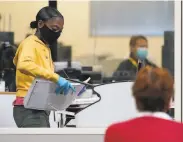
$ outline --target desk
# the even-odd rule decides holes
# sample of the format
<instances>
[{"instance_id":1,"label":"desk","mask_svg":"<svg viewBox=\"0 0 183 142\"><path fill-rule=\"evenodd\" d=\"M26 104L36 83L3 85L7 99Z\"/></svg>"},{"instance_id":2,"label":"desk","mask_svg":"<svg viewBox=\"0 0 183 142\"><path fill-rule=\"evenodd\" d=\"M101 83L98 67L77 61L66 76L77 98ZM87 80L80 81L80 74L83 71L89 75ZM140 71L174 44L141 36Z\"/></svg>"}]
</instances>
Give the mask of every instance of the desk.
<instances>
[{"instance_id":1,"label":"desk","mask_svg":"<svg viewBox=\"0 0 183 142\"><path fill-rule=\"evenodd\" d=\"M119 83L114 83L103 85L96 87L95 88L95 92L96 91L100 94L102 98L100 102L84 110L76 115L76 127L81 128L105 128L112 123L116 122L123 121L136 117L136 113L137 113L132 95L131 94L131 90L132 82L121 82ZM10 127L8 128L17 127L14 123L13 117L12 102L13 102L15 98L15 94L0 94L0 111L2 115L1 114L0 121L0 128L5 127L3 128ZM52 128L57 128L57 124L53 121L53 116L51 112L50 119L50 123Z\"/></svg>"},{"instance_id":2,"label":"desk","mask_svg":"<svg viewBox=\"0 0 183 142\"><path fill-rule=\"evenodd\" d=\"M12 142L10 141L17 142L35 142L39 140L37 139L41 139L38 141L46 142L50 142L55 141L55 142L59 140L65 142L103 142L104 135L105 131L105 128L71 128L53 129L45 129L39 128L41 129L26 129L26 132L25 129L0 129L0 140L3 142ZM21 136L21 140L20 138Z\"/></svg>"},{"instance_id":3,"label":"desk","mask_svg":"<svg viewBox=\"0 0 183 142\"><path fill-rule=\"evenodd\" d=\"M15 95L17 93L15 92L0 92L0 95Z\"/></svg>"}]
</instances>

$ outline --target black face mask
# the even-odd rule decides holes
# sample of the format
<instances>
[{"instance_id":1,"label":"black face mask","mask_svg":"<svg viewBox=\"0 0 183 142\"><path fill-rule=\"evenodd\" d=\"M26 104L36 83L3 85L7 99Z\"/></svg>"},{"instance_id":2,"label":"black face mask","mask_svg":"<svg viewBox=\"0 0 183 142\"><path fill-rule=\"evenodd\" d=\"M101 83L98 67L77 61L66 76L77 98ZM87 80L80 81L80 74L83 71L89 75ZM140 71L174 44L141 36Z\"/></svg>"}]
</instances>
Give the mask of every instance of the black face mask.
<instances>
[{"instance_id":1,"label":"black face mask","mask_svg":"<svg viewBox=\"0 0 183 142\"><path fill-rule=\"evenodd\" d=\"M54 44L61 34L61 31L57 32L55 32L50 29L45 25L41 28L40 27L41 38L44 38L42 39L50 45Z\"/></svg>"}]
</instances>

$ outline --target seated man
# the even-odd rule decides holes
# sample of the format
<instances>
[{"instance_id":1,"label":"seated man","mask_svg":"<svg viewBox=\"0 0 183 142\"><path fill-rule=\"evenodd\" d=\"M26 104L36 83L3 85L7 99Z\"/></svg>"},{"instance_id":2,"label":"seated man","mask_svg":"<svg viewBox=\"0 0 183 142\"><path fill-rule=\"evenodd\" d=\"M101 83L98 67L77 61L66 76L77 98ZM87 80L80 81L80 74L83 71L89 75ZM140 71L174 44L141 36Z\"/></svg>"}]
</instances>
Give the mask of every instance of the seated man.
<instances>
[{"instance_id":1,"label":"seated man","mask_svg":"<svg viewBox=\"0 0 183 142\"><path fill-rule=\"evenodd\" d=\"M169 115L165 113L169 109L171 100L174 94L174 84L173 77L169 74L167 70L160 68L145 67L140 70L134 83L132 89L132 93L135 100L137 109L140 111L139 116L133 119L124 122L120 122L112 125L107 129L105 136L105 142L183 142L183 124L174 121Z\"/></svg>"},{"instance_id":2,"label":"seated man","mask_svg":"<svg viewBox=\"0 0 183 142\"><path fill-rule=\"evenodd\" d=\"M129 45L130 45L130 54L129 58L121 62L117 69L112 76L117 77L122 76L120 75L125 73L124 72L134 76L136 76L136 74L141 67L148 65L154 67L156 67L156 65L148 60L147 58L148 52L148 43L147 38L141 35L137 35L139 36L133 36L131 37Z\"/></svg>"}]
</instances>

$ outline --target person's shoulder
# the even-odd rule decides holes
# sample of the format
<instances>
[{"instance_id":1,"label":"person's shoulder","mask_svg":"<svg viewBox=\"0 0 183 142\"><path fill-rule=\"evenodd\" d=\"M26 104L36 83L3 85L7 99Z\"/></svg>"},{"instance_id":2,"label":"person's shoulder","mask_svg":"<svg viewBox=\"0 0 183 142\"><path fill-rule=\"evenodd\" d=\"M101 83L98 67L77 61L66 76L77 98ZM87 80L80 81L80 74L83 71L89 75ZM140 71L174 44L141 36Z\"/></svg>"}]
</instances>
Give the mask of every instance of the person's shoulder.
<instances>
[{"instance_id":1,"label":"person's shoulder","mask_svg":"<svg viewBox=\"0 0 183 142\"><path fill-rule=\"evenodd\" d=\"M112 125L108 126L105 133L107 134L105 135L119 131L119 129L123 128L122 127L122 123L116 123L114 124L110 124Z\"/></svg>"},{"instance_id":2,"label":"person's shoulder","mask_svg":"<svg viewBox=\"0 0 183 142\"><path fill-rule=\"evenodd\" d=\"M148 59L146 59L147 66L148 65L153 67L157 67L157 65L155 63Z\"/></svg>"},{"instance_id":3,"label":"person's shoulder","mask_svg":"<svg viewBox=\"0 0 183 142\"><path fill-rule=\"evenodd\" d=\"M22 43L19 44L19 48L27 48L32 49L30 48L35 48L36 43L36 39L35 35L31 35L29 36L20 42Z\"/></svg>"},{"instance_id":4,"label":"person's shoulder","mask_svg":"<svg viewBox=\"0 0 183 142\"><path fill-rule=\"evenodd\" d=\"M183 123L177 123L177 128L178 126L183 135Z\"/></svg>"},{"instance_id":5,"label":"person's shoulder","mask_svg":"<svg viewBox=\"0 0 183 142\"><path fill-rule=\"evenodd\" d=\"M111 125L107 128L107 132L116 132L120 130L120 131L124 131L128 128L129 130L130 128L133 129L135 127L141 127L143 128L148 126L146 125L150 122L152 122L157 125L163 128L168 129L166 128L171 128L172 131L180 132L180 130L183 134L183 124L179 122L177 122L173 120L171 120L160 118L149 116L144 116L142 117L138 117L134 118L121 122L115 123ZM148 124L150 125L153 123Z\"/></svg>"},{"instance_id":6,"label":"person's shoulder","mask_svg":"<svg viewBox=\"0 0 183 142\"><path fill-rule=\"evenodd\" d=\"M177 130L180 129L183 131L183 124L174 120L170 117L171 118L165 118L167 119L159 117L146 116L142 116L144 117L139 117L139 121L141 121L141 123L146 121L143 121L146 120L147 121L148 120L153 122L160 126L164 127L166 129L167 128L171 128L172 130L175 129Z\"/></svg>"},{"instance_id":7,"label":"person's shoulder","mask_svg":"<svg viewBox=\"0 0 183 142\"><path fill-rule=\"evenodd\" d=\"M170 125L175 126L177 128L181 129L183 133L183 123L175 121L176 120L171 120L173 121L169 120L169 121L167 120Z\"/></svg>"},{"instance_id":8,"label":"person's shoulder","mask_svg":"<svg viewBox=\"0 0 183 142\"><path fill-rule=\"evenodd\" d=\"M125 68L131 65L131 63L129 59L124 59L121 63L120 61L119 67L121 68L125 67Z\"/></svg>"},{"instance_id":9,"label":"person's shoulder","mask_svg":"<svg viewBox=\"0 0 183 142\"><path fill-rule=\"evenodd\" d=\"M125 134L126 129L123 127L124 122L123 124L123 122L119 123L115 123L107 127L106 131L105 132L105 136L104 141L107 142L118 141L122 141L120 140L123 134Z\"/></svg>"},{"instance_id":10,"label":"person's shoulder","mask_svg":"<svg viewBox=\"0 0 183 142\"><path fill-rule=\"evenodd\" d=\"M124 128L124 131L126 127L134 123L139 119L137 118L132 118L134 119L130 119L122 122L115 123L109 126L107 130L110 131L118 131L120 129L121 132Z\"/></svg>"},{"instance_id":11,"label":"person's shoulder","mask_svg":"<svg viewBox=\"0 0 183 142\"><path fill-rule=\"evenodd\" d=\"M130 58L128 58L124 59L121 63L122 64L127 64L131 63L129 59Z\"/></svg>"},{"instance_id":12,"label":"person's shoulder","mask_svg":"<svg viewBox=\"0 0 183 142\"><path fill-rule=\"evenodd\" d=\"M160 125L165 128L167 131L169 127L169 131L171 131L175 133L176 133L177 136L182 136L183 134L183 124L174 120L163 120L158 124L162 124ZM182 138L183 140L183 137Z\"/></svg>"},{"instance_id":13,"label":"person's shoulder","mask_svg":"<svg viewBox=\"0 0 183 142\"><path fill-rule=\"evenodd\" d=\"M123 77L121 76L128 76L129 77L130 75L130 77L135 75L133 74L136 74L136 68L134 68L132 63L131 63L129 59L124 59L118 66L116 70L113 75L113 76L117 77L116 76L120 77L119 76Z\"/></svg>"}]
</instances>

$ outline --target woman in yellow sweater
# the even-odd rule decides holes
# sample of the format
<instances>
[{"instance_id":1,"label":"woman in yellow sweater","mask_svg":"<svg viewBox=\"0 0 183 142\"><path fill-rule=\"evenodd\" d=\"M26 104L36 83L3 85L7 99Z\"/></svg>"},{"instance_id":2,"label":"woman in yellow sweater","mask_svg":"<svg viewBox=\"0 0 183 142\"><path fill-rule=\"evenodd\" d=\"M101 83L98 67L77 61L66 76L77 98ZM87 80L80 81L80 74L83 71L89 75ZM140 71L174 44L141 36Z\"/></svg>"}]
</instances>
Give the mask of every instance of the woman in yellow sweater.
<instances>
[{"instance_id":1,"label":"woman in yellow sweater","mask_svg":"<svg viewBox=\"0 0 183 142\"><path fill-rule=\"evenodd\" d=\"M17 50L16 54L14 58L14 63L16 67L16 84L17 90L16 95L16 99L14 102L14 106L13 113L14 119L18 127L50 127L49 118L49 112L24 108L23 104L23 100L26 95L29 88L35 77L43 78L54 82L59 85L59 89L57 89L57 93L64 92L66 95L70 89L74 90L73 86L66 80L58 75L59 74L54 73L54 67L51 55L51 51L49 47L58 39L63 29L64 22L64 18L60 12L53 8L49 7L43 7L38 13L36 17L36 21L31 22L30 27L36 30L36 34L28 37L21 42ZM39 95L44 95L43 93Z\"/></svg>"}]
</instances>

